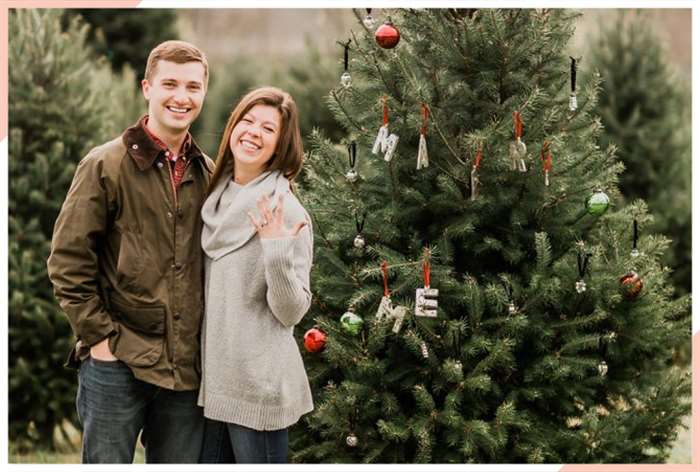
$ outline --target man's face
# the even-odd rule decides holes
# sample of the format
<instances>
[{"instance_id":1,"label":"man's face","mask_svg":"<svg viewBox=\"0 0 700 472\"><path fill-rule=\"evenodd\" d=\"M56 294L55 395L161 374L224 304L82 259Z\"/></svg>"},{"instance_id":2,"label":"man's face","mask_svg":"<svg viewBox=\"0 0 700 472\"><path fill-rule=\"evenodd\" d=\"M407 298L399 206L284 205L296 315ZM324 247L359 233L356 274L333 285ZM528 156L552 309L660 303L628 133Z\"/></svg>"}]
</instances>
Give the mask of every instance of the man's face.
<instances>
[{"instance_id":1,"label":"man's face","mask_svg":"<svg viewBox=\"0 0 700 472\"><path fill-rule=\"evenodd\" d=\"M179 134L187 130L191 124L199 115L206 92L205 87L205 72L203 64L199 62L189 62L181 64L162 60L156 64L155 73L150 80L146 79L142 80L142 91L148 103L149 125L153 124L155 128L173 134Z\"/></svg>"}]
</instances>

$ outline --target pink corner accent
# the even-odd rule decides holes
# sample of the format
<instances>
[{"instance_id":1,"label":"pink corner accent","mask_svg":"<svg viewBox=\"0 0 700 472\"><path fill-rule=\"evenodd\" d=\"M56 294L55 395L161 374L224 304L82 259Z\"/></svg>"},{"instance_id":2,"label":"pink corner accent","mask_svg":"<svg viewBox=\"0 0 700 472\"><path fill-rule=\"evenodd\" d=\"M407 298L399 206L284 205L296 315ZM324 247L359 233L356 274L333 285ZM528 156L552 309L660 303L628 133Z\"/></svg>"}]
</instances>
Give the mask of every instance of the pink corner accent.
<instances>
[{"instance_id":1,"label":"pink corner accent","mask_svg":"<svg viewBox=\"0 0 700 472\"><path fill-rule=\"evenodd\" d=\"M0 58L2 58L0 65L0 141L4 140L7 136L8 132L8 104L9 94L8 83L9 85L8 72L8 9L4 6L0 8Z\"/></svg>"}]
</instances>

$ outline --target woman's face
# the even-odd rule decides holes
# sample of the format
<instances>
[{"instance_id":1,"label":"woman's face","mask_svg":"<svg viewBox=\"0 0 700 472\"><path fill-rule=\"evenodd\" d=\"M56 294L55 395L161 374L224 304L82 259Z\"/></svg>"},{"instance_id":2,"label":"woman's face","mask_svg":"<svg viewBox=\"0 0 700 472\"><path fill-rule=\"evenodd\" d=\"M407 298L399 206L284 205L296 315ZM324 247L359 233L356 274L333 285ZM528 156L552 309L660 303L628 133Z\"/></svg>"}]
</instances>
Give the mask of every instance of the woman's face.
<instances>
[{"instance_id":1,"label":"woman's face","mask_svg":"<svg viewBox=\"0 0 700 472\"><path fill-rule=\"evenodd\" d=\"M234 157L235 173L245 173L249 175L258 175L264 171L266 163L270 160L275 150L280 133L281 115L277 108L267 105L257 104L248 111L235 126L232 131L229 144Z\"/></svg>"}]
</instances>

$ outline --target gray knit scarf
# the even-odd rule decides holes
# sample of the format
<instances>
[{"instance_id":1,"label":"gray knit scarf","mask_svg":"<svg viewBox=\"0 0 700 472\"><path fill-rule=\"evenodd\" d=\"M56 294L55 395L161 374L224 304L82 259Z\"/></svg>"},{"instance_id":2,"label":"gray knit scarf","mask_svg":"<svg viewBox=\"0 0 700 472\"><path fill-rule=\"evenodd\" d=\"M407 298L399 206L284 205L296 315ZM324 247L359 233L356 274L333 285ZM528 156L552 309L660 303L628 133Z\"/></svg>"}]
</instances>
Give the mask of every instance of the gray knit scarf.
<instances>
[{"instance_id":1,"label":"gray knit scarf","mask_svg":"<svg viewBox=\"0 0 700 472\"><path fill-rule=\"evenodd\" d=\"M260 220L259 212L257 208L257 199L266 194L270 200L270 210L276 207L279 195L286 194L291 189L288 179L284 177L280 171L267 171L240 188L233 199L228 205L222 204L222 197L225 193L235 191L231 178L222 178L204 203L201 212L203 223L201 242L204 253L213 260L217 260L243 246L255 235L256 230L246 213L250 212Z\"/></svg>"}]
</instances>

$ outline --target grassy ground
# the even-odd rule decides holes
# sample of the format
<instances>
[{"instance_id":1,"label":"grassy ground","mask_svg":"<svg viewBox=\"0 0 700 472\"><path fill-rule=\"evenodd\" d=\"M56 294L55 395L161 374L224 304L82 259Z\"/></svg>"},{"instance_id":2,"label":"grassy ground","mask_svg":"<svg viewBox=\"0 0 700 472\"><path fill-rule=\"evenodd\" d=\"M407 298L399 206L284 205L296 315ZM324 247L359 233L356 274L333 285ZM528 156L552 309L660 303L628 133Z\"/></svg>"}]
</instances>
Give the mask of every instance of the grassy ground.
<instances>
[{"instance_id":1,"label":"grassy ground","mask_svg":"<svg viewBox=\"0 0 700 472\"><path fill-rule=\"evenodd\" d=\"M64 426L69 438L69 442L62 438L60 434L56 433L54 438L58 448L57 452L37 451L30 453L19 453L11 442L9 448L9 463L26 463L49 464L79 464L81 460L80 448L81 444L81 432L74 428L69 422L65 422ZM144 450L139 440L135 452L134 463L139 464L145 463L144 454Z\"/></svg>"},{"instance_id":2,"label":"grassy ground","mask_svg":"<svg viewBox=\"0 0 700 472\"><path fill-rule=\"evenodd\" d=\"M10 445L9 464L17 463L48 464L79 464L81 461L80 452L57 452L57 453L38 451L30 454L19 454L11 449L13 448ZM145 463L144 456L144 449L139 445L136 450L134 463L139 464Z\"/></svg>"}]
</instances>

